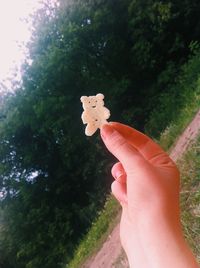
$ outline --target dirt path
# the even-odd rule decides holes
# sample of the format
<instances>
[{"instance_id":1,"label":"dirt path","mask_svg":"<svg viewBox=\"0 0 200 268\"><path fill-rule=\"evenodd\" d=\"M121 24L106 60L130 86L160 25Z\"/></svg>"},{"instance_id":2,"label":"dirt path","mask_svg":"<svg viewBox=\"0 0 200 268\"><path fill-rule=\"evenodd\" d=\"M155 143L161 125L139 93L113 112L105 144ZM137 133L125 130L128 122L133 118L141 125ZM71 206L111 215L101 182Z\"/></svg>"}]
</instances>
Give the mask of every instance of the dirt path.
<instances>
[{"instance_id":1,"label":"dirt path","mask_svg":"<svg viewBox=\"0 0 200 268\"><path fill-rule=\"evenodd\" d=\"M113 230L97 254L88 260L81 268L128 268L128 262L123 251L120 243L119 232L119 224L118 224ZM181 135L177 141L175 145L170 154L170 157L175 161L185 152L191 142L195 140L200 130L200 109L191 122Z\"/></svg>"}]
</instances>

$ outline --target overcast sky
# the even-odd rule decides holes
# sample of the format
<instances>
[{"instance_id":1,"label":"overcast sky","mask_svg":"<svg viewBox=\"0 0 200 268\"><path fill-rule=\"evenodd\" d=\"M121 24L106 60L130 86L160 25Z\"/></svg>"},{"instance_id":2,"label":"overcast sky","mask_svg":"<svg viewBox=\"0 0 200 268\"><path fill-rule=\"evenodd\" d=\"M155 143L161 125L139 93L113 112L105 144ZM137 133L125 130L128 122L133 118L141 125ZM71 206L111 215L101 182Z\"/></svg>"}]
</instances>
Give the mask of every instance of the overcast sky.
<instances>
[{"instance_id":1,"label":"overcast sky","mask_svg":"<svg viewBox=\"0 0 200 268\"><path fill-rule=\"evenodd\" d=\"M19 67L21 63L24 58L24 51L23 44L29 40L31 34L29 28L29 26L23 19L27 17L31 13L40 6L41 0L0 0L0 82L2 82L8 77L9 77L12 71L15 67Z\"/></svg>"}]
</instances>

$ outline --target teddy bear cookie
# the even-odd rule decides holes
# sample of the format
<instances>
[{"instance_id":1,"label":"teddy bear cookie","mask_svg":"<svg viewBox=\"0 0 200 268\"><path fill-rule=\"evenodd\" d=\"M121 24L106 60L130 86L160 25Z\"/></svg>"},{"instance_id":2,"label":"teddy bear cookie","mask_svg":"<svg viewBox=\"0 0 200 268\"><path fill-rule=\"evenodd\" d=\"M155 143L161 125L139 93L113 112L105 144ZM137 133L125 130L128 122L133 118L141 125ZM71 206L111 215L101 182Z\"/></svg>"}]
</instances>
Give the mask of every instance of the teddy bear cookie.
<instances>
[{"instance_id":1,"label":"teddy bear cookie","mask_svg":"<svg viewBox=\"0 0 200 268\"><path fill-rule=\"evenodd\" d=\"M81 117L83 122L83 124L87 124L85 131L86 136L92 136L96 131L99 128L104 124L107 123L107 120L110 116L110 111L105 107L104 106L104 95L99 93L95 96L82 96L80 100L81 100L82 104L84 110Z\"/></svg>"}]
</instances>

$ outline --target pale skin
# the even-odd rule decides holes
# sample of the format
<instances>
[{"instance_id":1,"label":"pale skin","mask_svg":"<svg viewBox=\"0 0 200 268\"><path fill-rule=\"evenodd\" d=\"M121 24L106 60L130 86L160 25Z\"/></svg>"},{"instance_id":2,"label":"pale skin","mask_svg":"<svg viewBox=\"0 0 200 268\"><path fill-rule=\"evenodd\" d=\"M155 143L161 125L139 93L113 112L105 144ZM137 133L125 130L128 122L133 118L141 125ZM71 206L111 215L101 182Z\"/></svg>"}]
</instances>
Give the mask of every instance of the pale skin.
<instances>
[{"instance_id":1,"label":"pale skin","mask_svg":"<svg viewBox=\"0 0 200 268\"><path fill-rule=\"evenodd\" d=\"M120 203L122 207L122 213L120 225L120 232L121 242L129 261L130 268L167 268L171 267L180 268L200 268L184 237L180 221L179 195L180 189L180 175L176 165L170 158L155 142L145 135L134 129L119 123L110 123L101 126L101 136L107 148L119 161L113 167L111 172L115 179L112 185L112 193Z\"/></svg>"}]
</instances>

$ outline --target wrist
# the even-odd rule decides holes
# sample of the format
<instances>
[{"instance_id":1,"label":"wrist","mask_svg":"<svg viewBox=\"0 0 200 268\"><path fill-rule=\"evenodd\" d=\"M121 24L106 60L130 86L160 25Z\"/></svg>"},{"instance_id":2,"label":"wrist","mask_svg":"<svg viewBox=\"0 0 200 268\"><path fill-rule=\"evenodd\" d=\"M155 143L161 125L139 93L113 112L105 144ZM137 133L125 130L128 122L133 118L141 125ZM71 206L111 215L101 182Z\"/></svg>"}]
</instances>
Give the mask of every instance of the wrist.
<instances>
[{"instance_id":1,"label":"wrist","mask_svg":"<svg viewBox=\"0 0 200 268\"><path fill-rule=\"evenodd\" d=\"M167 267L186 268L195 268L199 267L195 259L195 258L187 244L182 231L181 225L179 220L167 217L161 213L154 216L143 218L138 222L138 235L141 246L143 248L146 261L147 265L143 267L154 268L163 268Z\"/></svg>"}]
</instances>

